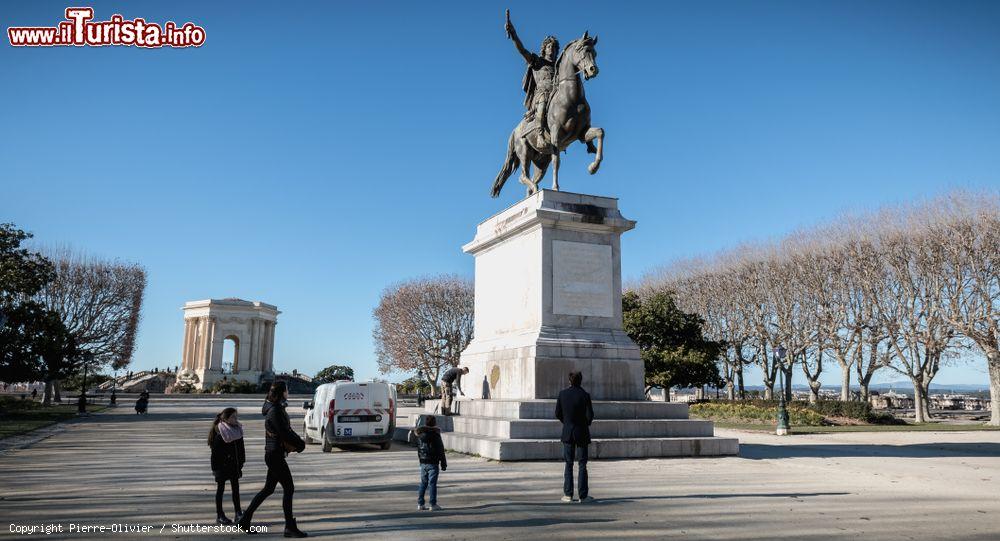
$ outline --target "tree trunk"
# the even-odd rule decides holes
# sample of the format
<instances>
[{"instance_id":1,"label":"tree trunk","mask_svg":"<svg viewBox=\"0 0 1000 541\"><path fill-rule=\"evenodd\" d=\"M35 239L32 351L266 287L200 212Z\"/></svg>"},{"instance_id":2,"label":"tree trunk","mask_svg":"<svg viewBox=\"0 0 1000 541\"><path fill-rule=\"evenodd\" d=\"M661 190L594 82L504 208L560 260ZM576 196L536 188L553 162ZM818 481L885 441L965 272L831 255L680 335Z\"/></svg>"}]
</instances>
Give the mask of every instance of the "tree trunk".
<instances>
[{"instance_id":1,"label":"tree trunk","mask_svg":"<svg viewBox=\"0 0 1000 541\"><path fill-rule=\"evenodd\" d=\"M764 398L766 400L774 400L774 383L765 381Z\"/></svg>"},{"instance_id":2,"label":"tree trunk","mask_svg":"<svg viewBox=\"0 0 1000 541\"><path fill-rule=\"evenodd\" d=\"M52 401L52 380L45 380L45 384L43 398L43 406L50 406Z\"/></svg>"},{"instance_id":3,"label":"tree trunk","mask_svg":"<svg viewBox=\"0 0 1000 541\"><path fill-rule=\"evenodd\" d=\"M915 414L914 423L922 423L926 422L925 413L925 406L923 402L924 398L922 393L923 391L921 383L917 380L913 380L914 396L914 416Z\"/></svg>"},{"instance_id":4,"label":"tree trunk","mask_svg":"<svg viewBox=\"0 0 1000 541\"><path fill-rule=\"evenodd\" d=\"M988 355L988 365L990 385L991 409L991 418L988 424L995 426L1000 426L1000 352L995 352Z\"/></svg>"},{"instance_id":5,"label":"tree trunk","mask_svg":"<svg viewBox=\"0 0 1000 541\"><path fill-rule=\"evenodd\" d=\"M929 422L933 417L931 411L931 403L929 390L930 380L928 379L922 383L921 388L923 394L922 399L924 405L925 411L925 417Z\"/></svg>"},{"instance_id":6,"label":"tree trunk","mask_svg":"<svg viewBox=\"0 0 1000 541\"><path fill-rule=\"evenodd\" d=\"M851 395L850 391L851 375L851 365L842 364L842 383L840 395L840 400L845 402L850 400Z\"/></svg>"},{"instance_id":7,"label":"tree trunk","mask_svg":"<svg viewBox=\"0 0 1000 541\"><path fill-rule=\"evenodd\" d=\"M745 390L744 385L743 370L741 366L737 372L738 389L740 400L745 400L746 398Z\"/></svg>"},{"instance_id":8,"label":"tree trunk","mask_svg":"<svg viewBox=\"0 0 1000 541\"><path fill-rule=\"evenodd\" d=\"M861 401L866 402L870 402L870 392L869 388L871 377L870 375L867 377L859 379L860 395Z\"/></svg>"},{"instance_id":9,"label":"tree trunk","mask_svg":"<svg viewBox=\"0 0 1000 541\"><path fill-rule=\"evenodd\" d=\"M819 397L819 393L820 385L818 381L814 382L815 381L809 381L810 391L809 402L814 404L818 401Z\"/></svg>"},{"instance_id":10,"label":"tree trunk","mask_svg":"<svg viewBox=\"0 0 1000 541\"><path fill-rule=\"evenodd\" d=\"M727 381L726 385L727 397L728 400L733 401L735 400L736 392L735 386L733 381Z\"/></svg>"},{"instance_id":11,"label":"tree trunk","mask_svg":"<svg viewBox=\"0 0 1000 541\"><path fill-rule=\"evenodd\" d=\"M62 403L61 392L61 384L60 380L54 380L53 385L54 401L58 403Z\"/></svg>"}]
</instances>

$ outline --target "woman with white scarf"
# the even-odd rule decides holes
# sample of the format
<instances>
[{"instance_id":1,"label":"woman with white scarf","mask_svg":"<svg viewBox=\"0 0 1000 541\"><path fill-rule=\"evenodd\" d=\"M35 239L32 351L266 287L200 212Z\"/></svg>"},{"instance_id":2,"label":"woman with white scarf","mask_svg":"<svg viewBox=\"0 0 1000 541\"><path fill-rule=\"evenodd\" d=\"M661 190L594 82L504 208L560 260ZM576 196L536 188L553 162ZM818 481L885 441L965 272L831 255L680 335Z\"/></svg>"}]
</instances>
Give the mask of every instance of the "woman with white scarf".
<instances>
[{"instance_id":1,"label":"woman with white scarf","mask_svg":"<svg viewBox=\"0 0 1000 541\"><path fill-rule=\"evenodd\" d=\"M232 490L232 496L236 517L235 522L239 522L242 517L242 512L239 495L239 484L238 480L242 475L242 468L245 461L245 450L243 436L243 427L239 422L236 408L229 407L225 409L216 416L208 437L208 443L211 449L211 465L217 485L216 498L217 523L225 525L235 524L224 514L222 502L226 481L230 482Z\"/></svg>"}]
</instances>

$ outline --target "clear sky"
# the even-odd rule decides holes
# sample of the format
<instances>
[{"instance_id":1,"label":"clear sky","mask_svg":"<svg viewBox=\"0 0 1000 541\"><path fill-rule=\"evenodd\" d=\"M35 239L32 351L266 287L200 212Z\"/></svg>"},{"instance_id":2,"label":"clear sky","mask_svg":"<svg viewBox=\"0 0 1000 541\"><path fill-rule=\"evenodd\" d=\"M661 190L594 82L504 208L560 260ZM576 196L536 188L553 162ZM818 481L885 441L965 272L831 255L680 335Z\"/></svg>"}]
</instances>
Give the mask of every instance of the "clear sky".
<instances>
[{"instance_id":1,"label":"clear sky","mask_svg":"<svg viewBox=\"0 0 1000 541\"><path fill-rule=\"evenodd\" d=\"M626 281L670 260L713 252L744 241L768 238L854 210L935 195L951 188L1000 187L1000 2L505 2L88 2L102 21L115 13L159 23L191 21L206 28L207 40L202 48L146 50L129 47L14 48L0 43L0 218L34 232L39 241L144 264L149 281L134 368L180 365L184 301L232 296L272 303L282 310L276 335L275 368L312 373L330 363L350 364L362 378L377 375L371 337L371 312L383 287L394 281L432 273L472 274L472 259L459 248L473 237L475 224L524 196L514 179L496 201L487 192L503 158L507 136L523 112L520 85L524 65L502 30L506 6L526 46L534 50L546 34L556 34L564 45L587 30L598 35L600 75L586 84L595 124L607 131L606 159L598 176L587 176L583 146L571 147L562 165L563 189L619 197L621 210L639 226L622 238L623 268ZM0 3L1 26L56 25L68 4L46 1ZM943 369L936 382L986 382L982 361ZM834 385L839 379L832 365L824 380ZM886 373L878 381L902 379Z\"/></svg>"}]
</instances>

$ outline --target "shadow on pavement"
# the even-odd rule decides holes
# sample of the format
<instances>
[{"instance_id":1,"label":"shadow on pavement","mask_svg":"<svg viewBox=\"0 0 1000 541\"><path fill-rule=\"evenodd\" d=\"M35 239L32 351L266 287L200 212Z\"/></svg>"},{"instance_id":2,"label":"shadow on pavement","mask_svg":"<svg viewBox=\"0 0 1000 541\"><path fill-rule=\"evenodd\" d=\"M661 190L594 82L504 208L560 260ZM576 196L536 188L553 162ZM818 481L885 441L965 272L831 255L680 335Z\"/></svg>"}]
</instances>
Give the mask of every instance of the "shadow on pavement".
<instances>
[{"instance_id":1,"label":"shadow on pavement","mask_svg":"<svg viewBox=\"0 0 1000 541\"><path fill-rule=\"evenodd\" d=\"M577 525L615 522L616 519L610 519L567 517L563 519L554 517L517 519L496 521L473 520L467 521L456 521L453 515L449 516L449 510L439 513L431 513L425 512L420 514L433 520L417 525L411 523L339 529L317 530L309 530L310 536L341 535L360 533L378 533L419 529L423 533L436 530L470 530L483 529L541 527L565 524ZM301 528L307 527L300 523Z\"/></svg>"},{"instance_id":2,"label":"shadow on pavement","mask_svg":"<svg viewBox=\"0 0 1000 541\"><path fill-rule=\"evenodd\" d=\"M814 444L790 445L741 444L739 457L754 460L767 459L794 458L878 457L911 458L960 457L1000 457L1000 443L986 442L957 443L943 442L900 445L858 444Z\"/></svg>"}]
</instances>

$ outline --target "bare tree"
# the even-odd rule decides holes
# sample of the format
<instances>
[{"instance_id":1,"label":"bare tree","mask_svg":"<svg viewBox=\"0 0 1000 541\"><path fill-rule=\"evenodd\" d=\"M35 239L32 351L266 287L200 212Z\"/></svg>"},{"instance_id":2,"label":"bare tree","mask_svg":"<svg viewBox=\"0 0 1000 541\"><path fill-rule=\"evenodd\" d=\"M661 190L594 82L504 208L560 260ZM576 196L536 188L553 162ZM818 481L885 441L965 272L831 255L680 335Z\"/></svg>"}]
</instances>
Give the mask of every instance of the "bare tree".
<instances>
[{"instance_id":1,"label":"bare tree","mask_svg":"<svg viewBox=\"0 0 1000 541\"><path fill-rule=\"evenodd\" d=\"M46 379L45 402L50 402L53 384L73 371L86 359L90 359L90 370L107 365L117 369L124 368L131 361L141 316L141 310L146 284L146 271L138 264L104 260L62 249L48 251L47 256L55 264L55 278L41 290L37 298L48 309L58 313L74 341L77 350L90 356L73 359L45 359L48 375Z\"/></svg>"},{"instance_id":2,"label":"bare tree","mask_svg":"<svg viewBox=\"0 0 1000 541\"><path fill-rule=\"evenodd\" d=\"M473 337L474 291L471 281L453 275L444 275L407 281L390 286L383 291L378 305L373 312L375 327L373 331L378 367L384 373L393 371L416 372L436 388L443 367L458 366L461 354Z\"/></svg>"},{"instance_id":3,"label":"bare tree","mask_svg":"<svg viewBox=\"0 0 1000 541\"><path fill-rule=\"evenodd\" d=\"M936 232L936 240L942 249L942 265L945 309L943 313L948 322L962 335L977 346L986 358L989 373L991 400L991 425L1000 426L1000 193L973 195L959 193L937 201L934 207L938 212Z\"/></svg>"},{"instance_id":4,"label":"bare tree","mask_svg":"<svg viewBox=\"0 0 1000 541\"><path fill-rule=\"evenodd\" d=\"M900 338L890 342L896 353L893 369L909 378L914 386L915 422L924 422L930 418L929 401L929 390L931 382L940 369L943 356L955 339L955 330L944 318L942 308L943 294L941 268L943 247L934 238L923 215L909 210L897 214L897 222L887 225L880 239L881 252L890 281L882 302L892 302L893 310L882 309L884 327Z\"/></svg>"}]
</instances>

